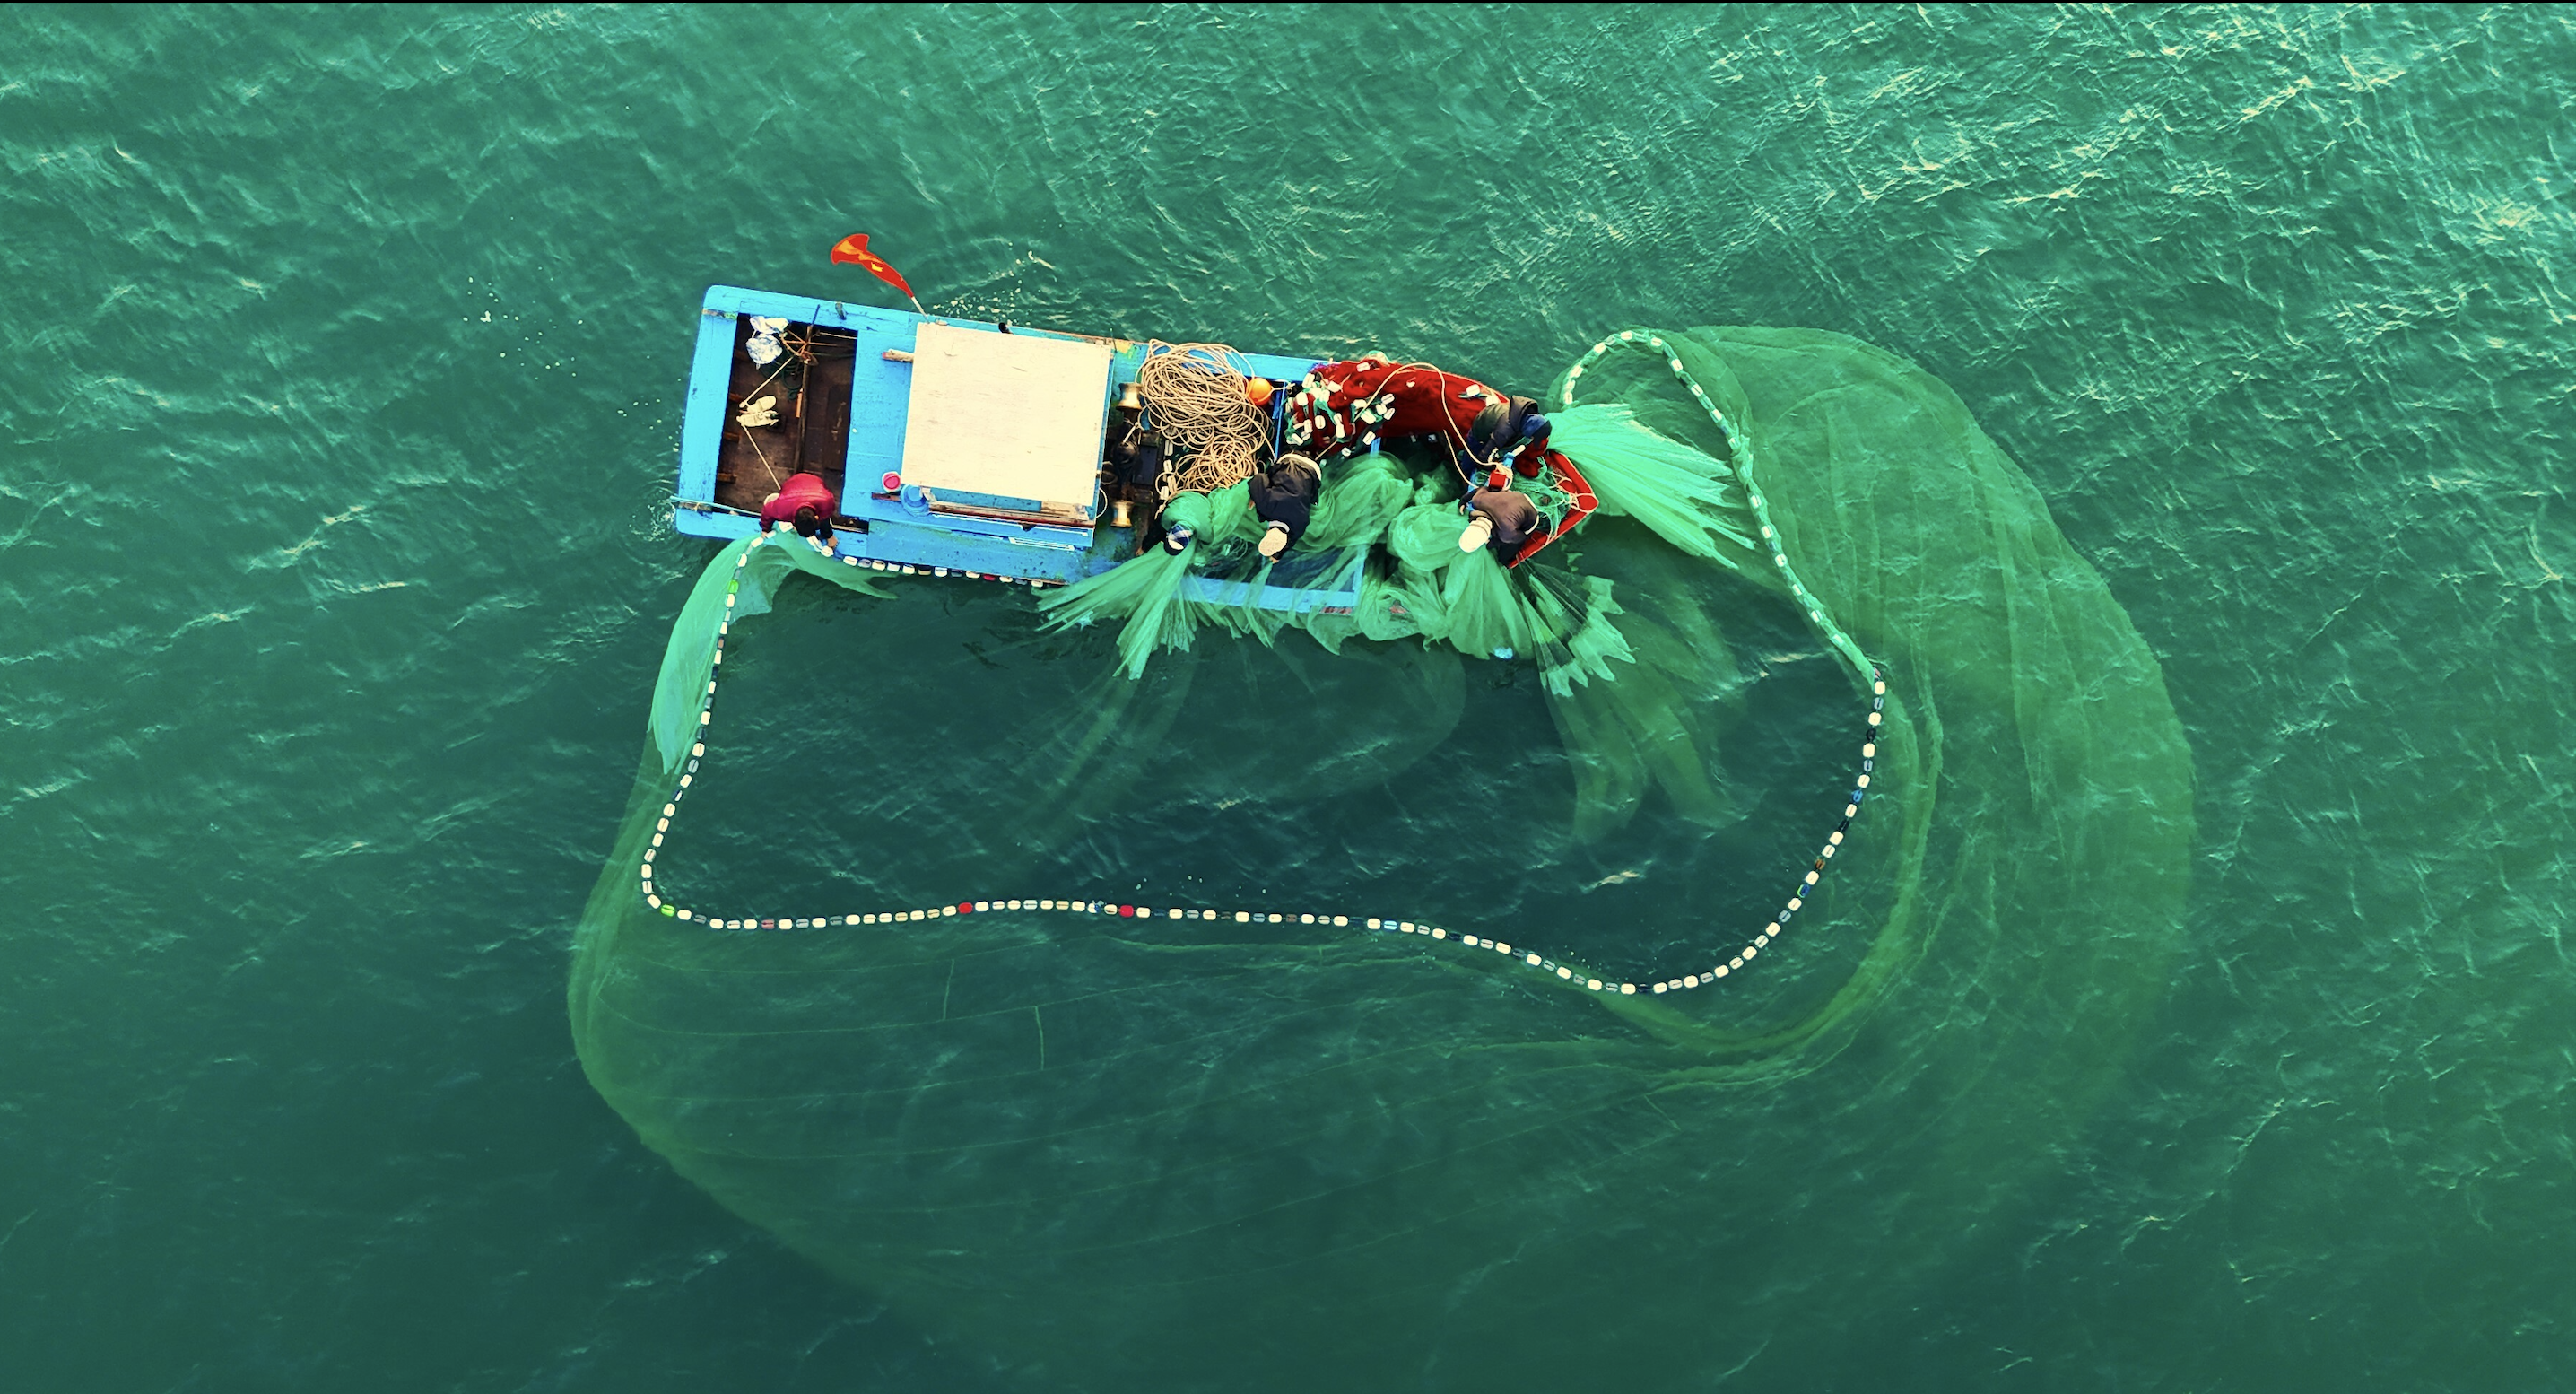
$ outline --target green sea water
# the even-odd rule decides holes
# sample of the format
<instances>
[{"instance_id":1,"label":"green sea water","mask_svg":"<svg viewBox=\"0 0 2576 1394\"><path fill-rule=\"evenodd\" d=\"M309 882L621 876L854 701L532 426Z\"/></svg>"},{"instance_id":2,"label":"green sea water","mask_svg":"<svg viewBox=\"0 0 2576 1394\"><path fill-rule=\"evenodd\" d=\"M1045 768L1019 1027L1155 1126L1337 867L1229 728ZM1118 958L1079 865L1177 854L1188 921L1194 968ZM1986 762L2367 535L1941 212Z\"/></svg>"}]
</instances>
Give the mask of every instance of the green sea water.
<instances>
[{"instance_id":1,"label":"green sea water","mask_svg":"<svg viewBox=\"0 0 2576 1394\"><path fill-rule=\"evenodd\" d=\"M1244 1374L1116 1305L1060 1352L991 1316L834 1273L685 1180L592 1088L566 1020L573 933L625 810L663 640L710 548L667 527L680 391L706 283L882 298L824 249L864 228L936 311L1322 355L1385 347L1531 392L1620 325L1777 325L1847 332L1937 375L2022 471L2155 659L2188 748L2193 838L2181 918L2128 975L2051 992L2088 946L2015 937L2009 917L1943 937L1829 1060L1711 1098L1726 1146L1587 1201L1620 1242L1578 1253L1534 1213L1528 1253L1455 1255L1459 1318L1371 1333L1365 1381L1329 1352L1264 1354L1277 1387L2561 1391L2576 1376L2576 967L2569 962L2569 569L2576 39L2565 10L1146 10L10 11L0 17L0 696L0 1390L975 1390L1240 1388ZM1420 673L1398 654L1314 681L1412 702L1375 743L1282 774L1257 721L1195 711L1162 754L1243 807L1128 798L1048 856L1065 893L1384 896L1455 923L1497 911L1439 849L1477 844L1553 873L1512 886L1508 910L1606 961L1677 951L1710 896L1749 903L1809 828L1772 809L1820 760L1837 779L1849 696L1795 625L1747 613L1731 795L1749 817L1709 838L1647 810L1616 839L1568 842L1562 767L1486 772L1466 752L1533 711L1505 668ZM791 594L745 638L740 759L694 811L709 886L847 870L933 898L1006 858L904 801L1018 730L1027 691L1094 680L1100 644L997 650L1022 601L961 587L888 604ZM1652 1350L1621 1346L1622 1243L1702 1329ZM1287 1272L1238 1314L1247 1329L1338 1321L1354 1294ZM1487 1355L1496 1289L1580 1363ZM1850 966L1853 945L1791 940L1777 991ZM1980 1081L2074 1081L2058 1108ZM1207 682L1257 660L1203 638ZM1391 993L1371 1009L1436 1017L1449 1003ZM995 1198L1053 1181L997 1167ZM2098 817L2076 786L2052 817Z\"/></svg>"}]
</instances>

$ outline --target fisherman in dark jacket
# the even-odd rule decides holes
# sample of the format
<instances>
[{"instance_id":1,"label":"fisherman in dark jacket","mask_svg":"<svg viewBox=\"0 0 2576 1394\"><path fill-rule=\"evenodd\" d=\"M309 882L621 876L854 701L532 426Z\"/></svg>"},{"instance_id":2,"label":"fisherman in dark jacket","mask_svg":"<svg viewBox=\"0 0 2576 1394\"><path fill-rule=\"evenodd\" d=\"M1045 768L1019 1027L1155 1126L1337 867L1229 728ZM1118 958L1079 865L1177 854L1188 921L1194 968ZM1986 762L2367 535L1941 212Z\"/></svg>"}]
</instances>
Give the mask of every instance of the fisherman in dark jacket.
<instances>
[{"instance_id":1,"label":"fisherman in dark jacket","mask_svg":"<svg viewBox=\"0 0 2576 1394\"><path fill-rule=\"evenodd\" d=\"M1540 473L1552 431L1551 423L1538 409L1538 403L1524 396L1490 400L1469 426L1464 451L1476 469L1510 468L1523 478L1535 478Z\"/></svg>"},{"instance_id":2,"label":"fisherman in dark jacket","mask_svg":"<svg viewBox=\"0 0 2576 1394\"><path fill-rule=\"evenodd\" d=\"M1281 456L1270 470L1253 474L1247 481L1253 511L1266 526L1257 548L1264 558L1275 560L1301 539L1308 527L1320 489L1320 469L1313 460L1301 454L1292 453Z\"/></svg>"},{"instance_id":3,"label":"fisherman in dark jacket","mask_svg":"<svg viewBox=\"0 0 2576 1394\"><path fill-rule=\"evenodd\" d=\"M1489 475L1485 485L1466 501L1471 521L1459 541L1460 551L1472 553L1482 547L1491 547L1506 565L1516 560L1526 546L1550 533L1552 525L1529 497L1510 489L1510 471L1498 468Z\"/></svg>"}]
</instances>

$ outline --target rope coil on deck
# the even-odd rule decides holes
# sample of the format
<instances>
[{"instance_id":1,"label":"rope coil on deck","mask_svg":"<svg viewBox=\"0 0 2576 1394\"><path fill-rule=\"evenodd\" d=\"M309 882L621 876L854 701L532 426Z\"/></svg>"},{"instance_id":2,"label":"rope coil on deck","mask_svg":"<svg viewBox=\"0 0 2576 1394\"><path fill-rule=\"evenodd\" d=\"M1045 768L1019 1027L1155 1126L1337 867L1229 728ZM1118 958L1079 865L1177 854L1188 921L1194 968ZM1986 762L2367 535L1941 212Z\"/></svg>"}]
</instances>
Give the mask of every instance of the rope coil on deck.
<instances>
[{"instance_id":1,"label":"rope coil on deck","mask_svg":"<svg viewBox=\"0 0 2576 1394\"><path fill-rule=\"evenodd\" d=\"M1188 461L1177 477L1183 491L1213 492L1251 476L1269 442L1269 417L1246 396L1251 377L1241 366L1241 356L1229 346L1196 343L1176 345L1151 340L1136 375L1137 390L1157 427L1180 446Z\"/></svg>"}]
</instances>

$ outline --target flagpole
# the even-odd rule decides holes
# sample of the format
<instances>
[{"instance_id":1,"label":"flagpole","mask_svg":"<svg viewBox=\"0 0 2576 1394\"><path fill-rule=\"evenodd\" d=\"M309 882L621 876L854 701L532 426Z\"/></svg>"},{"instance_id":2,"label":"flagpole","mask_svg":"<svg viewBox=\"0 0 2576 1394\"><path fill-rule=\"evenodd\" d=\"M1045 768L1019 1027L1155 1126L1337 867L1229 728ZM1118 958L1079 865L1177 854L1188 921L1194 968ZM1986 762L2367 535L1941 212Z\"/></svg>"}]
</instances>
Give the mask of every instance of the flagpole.
<instances>
[{"instance_id":1,"label":"flagpole","mask_svg":"<svg viewBox=\"0 0 2576 1394\"><path fill-rule=\"evenodd\" d=\"M917 312L925 317L928 317L928 313L915 296L907 292L907 298L910 300Z\"/></svg>"}]
</instances>

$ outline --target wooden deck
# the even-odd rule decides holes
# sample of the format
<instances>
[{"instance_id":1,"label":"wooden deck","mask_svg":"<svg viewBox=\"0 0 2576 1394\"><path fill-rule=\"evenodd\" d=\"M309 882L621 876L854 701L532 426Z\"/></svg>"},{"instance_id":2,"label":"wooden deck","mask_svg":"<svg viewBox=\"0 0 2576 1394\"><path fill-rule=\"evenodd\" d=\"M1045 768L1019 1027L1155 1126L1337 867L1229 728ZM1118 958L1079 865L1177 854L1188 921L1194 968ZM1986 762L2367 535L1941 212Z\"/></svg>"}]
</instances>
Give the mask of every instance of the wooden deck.
<instances>
[{"instance_id":1,"label":"wooden deck","mask_svg":"<svg viewBox=\"0 0 2576 1394\"><path fill-rule=\"evenodd\" d=\"M788 475L801 471L818 474L846 504L844 466L848 450L857 337L846 330L792 322L780 335L785 355L765 368L754 365L745 347L753 334L751 316L737 316L727 401L734 404L763 395L777 395L777 423L747 430L729 415L723 422L713 503L756 512Z\"/></svg>"}]
</instances>

